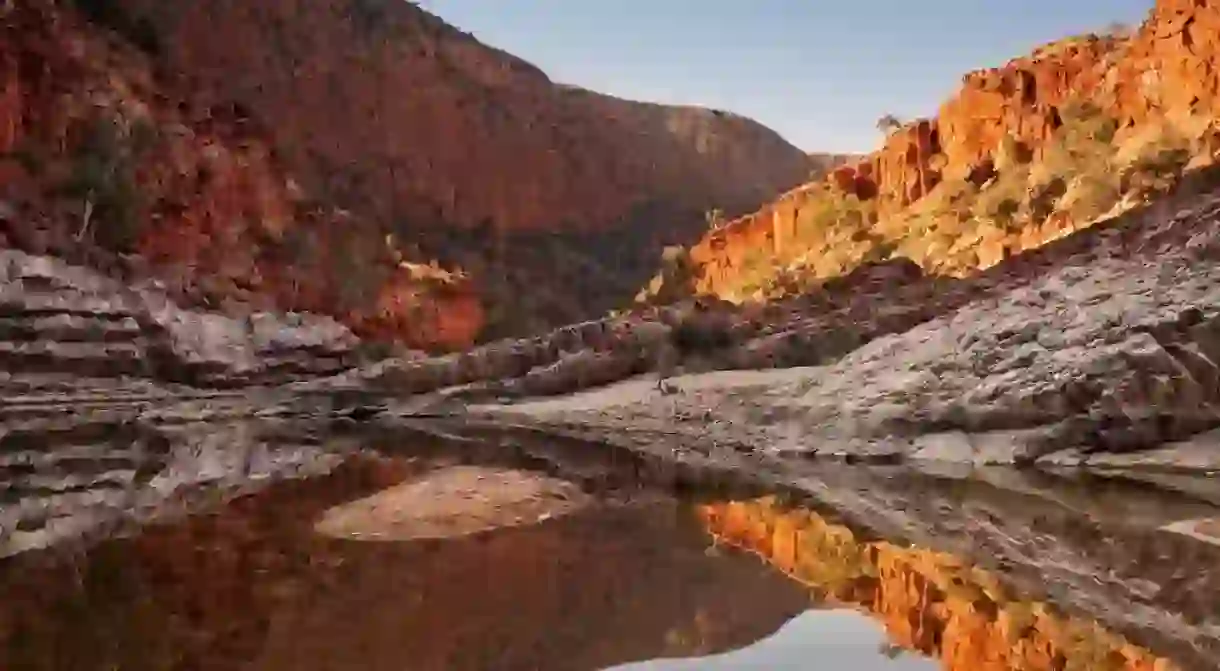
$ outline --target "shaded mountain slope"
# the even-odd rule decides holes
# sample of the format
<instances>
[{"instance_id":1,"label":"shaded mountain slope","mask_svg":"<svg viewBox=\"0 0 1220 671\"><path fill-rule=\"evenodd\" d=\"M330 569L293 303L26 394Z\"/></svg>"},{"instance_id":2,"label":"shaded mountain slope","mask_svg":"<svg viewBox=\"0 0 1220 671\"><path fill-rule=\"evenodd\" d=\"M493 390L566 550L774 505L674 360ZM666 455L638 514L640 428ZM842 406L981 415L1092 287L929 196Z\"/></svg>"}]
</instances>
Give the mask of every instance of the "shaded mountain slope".
<instances>
[{"instance_id":1,"label":"shaded mountain slope","mask_svg":"<svg viewBox=\"0 0 1220 671\"><path fill-rule=\"evenodd\" d=\"M422 257L467 269L480 284L491 322L484 334L521 332L590 316L621 305L650 273L664 244L691 243L705 228L704 212L716 208L732 215L746 211L807 178L817 163L768 129L738 116L709 110L636 103L556 84L533 65L479 42L410 3L391 0L326 0L321 2L209 0L190 4L121 0L122 19L113 22L127 34L151 34L149 49L167 71L183 75L200 97L237 102L267 121L278 155L309 189L355 214L381 220Z\"/></svg>"}]
</instances>

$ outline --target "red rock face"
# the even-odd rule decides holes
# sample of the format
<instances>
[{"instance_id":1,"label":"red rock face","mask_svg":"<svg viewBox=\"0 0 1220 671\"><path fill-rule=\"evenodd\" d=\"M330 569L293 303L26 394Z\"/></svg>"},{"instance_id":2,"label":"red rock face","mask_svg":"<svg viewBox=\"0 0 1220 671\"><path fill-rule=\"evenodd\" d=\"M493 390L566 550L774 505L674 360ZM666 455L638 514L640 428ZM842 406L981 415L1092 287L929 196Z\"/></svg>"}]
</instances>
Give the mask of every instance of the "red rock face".
<instances>
[{"instance_id":1,"label":"red rock face","mask_svg":"<svg viewBox=\"0 0 1220 671\"><path fill-rule=\"evenodd\" d=\"M834 524L811 512L779 509L770 499L704 505L699 512L709 533L721 542L750 550L772 565L810 588L820 601L857 607L883 625L892 644L936 659L946 671L1045 670L1063 668L1096 668L1097 660L1106 659L1104 668L1143 671L1178 669L1177 665L1104 629L1100 624L1059 614L1045 603L1020 599L993 576L958 557L921 548L863 541L846 527Z\"/></svg>"},{"instance_id":2,"label":"red rock face","mask_svg":"<svg viewBox=\"0 0 1220 671\"><path fill-rule=\"evenodd\" d=\"M1014 60L1001 68L976 71L965 76L960 91L940 108L937 123L943 142L943 152L951 169L968 170L994 156L1002 140L1009 137L1028 147L1037 148L1046 142L1058 125L1059 108L1070 98L1093 98L1105 73L1102 61L1117 48L1114 41L1090 36L1068 40L1044 48L1032 56Z\"/></svg>"},{"instance_id":3,"label":"red rock face","mask_svg":"<svg viewBox=\"0 0 1220 671\"><path fill-rule=\"evenodd\" d=\"M117 272L119 252L137 252L150 263L153 272L173 281L181 299L231 309L305 309L339 316L358 332L403 340L415 347L438 349L468 347L481 327L482 309L468 282L454 283L437 293L399 274L377 230L294 195L284 167L243 112L233 105L202 105L152 75L144 55L48 0L32 0L8 10L0 27L0 200L20 209L19 221L0 224L0 243L87 260ZM383 294L400 294L408 287L414 293L410 305L383 300ZM85 178L89 180L86 194L67 194L64 187ZM365 296L348 296L358 280ZM420 313L444 317L416 320Z\"/></svg>"}]
</instances>

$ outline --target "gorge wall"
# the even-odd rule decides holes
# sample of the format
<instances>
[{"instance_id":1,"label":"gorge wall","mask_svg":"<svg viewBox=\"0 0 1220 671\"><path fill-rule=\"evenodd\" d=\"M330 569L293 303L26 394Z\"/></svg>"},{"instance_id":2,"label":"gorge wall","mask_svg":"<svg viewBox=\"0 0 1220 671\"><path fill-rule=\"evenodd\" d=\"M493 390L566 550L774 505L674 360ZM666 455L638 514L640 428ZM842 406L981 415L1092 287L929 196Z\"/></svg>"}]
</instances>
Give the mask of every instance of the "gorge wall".
<instances>
[{"instance_id":1,"label":"gorge wall","mask_svg":"<svg viewBox=\"0 0 1220 671\"><path fill-rule=\"evenodd\" d=\"M273 307L334 315L361 335L431 350L461 349L481 338L532 331L619 308L651 272L663 246L697 240L712 208L734 215L751 209L837 159L804 153L754 121L715 110L636 103L554 83L531 64L483 44L406 1L374 0L250 3L222 0L188 3L76 0L36 0L0 9L0 202L0 245L63 256L122 276L152 274L178 288L184 302L237 313Z\"/></svg>"},{"instance_id":2,"label":"gorge wall","mask_svg":"<svg viewBox=\"0 0 1220 671\"><path fill-rule=\"evenodd\" d=\"M1114 211L1135 205L1176 185L1183 173L1212 164L1216 158L1220 9L1212 3L1190 0L1158 0L1144 23L1129 34L1085 35L1057 41L998 67L966 73L958 91L942 105L935 117L913 121L891 132L875 153L791 191L763 209L717 228L690 249L699 291L739 298L756 293L760 285L790 271L824 277L844 273L859 263L900 255L914 259L928 270L960 275L1057 238Z\"/></svg>"},{"instance_id":3,"label":"gorge wall","mask_svg":"<svg viewBox=\"0 0 1220 671\"><path fill-rule=\"evenodd\" d=\"M220 0L175 5L147 0L121 0L125 25L140 26L155 38L155 60L213 104L235 101L265 121L277 156L309 190L359 216L383 222L414 260L438 259L443 266L467 269L487 307L487 334L518 334L603 313L622 304L652 272L663 245L693 242L706 229L705 212L715 208L732 215L746 212L805 179L825 161L808 155L753 121L722 111L631 102L556 83L530 63L483 44L413 4L394 0L342 0L254 3Z\"/></svg>"}]
</instances>

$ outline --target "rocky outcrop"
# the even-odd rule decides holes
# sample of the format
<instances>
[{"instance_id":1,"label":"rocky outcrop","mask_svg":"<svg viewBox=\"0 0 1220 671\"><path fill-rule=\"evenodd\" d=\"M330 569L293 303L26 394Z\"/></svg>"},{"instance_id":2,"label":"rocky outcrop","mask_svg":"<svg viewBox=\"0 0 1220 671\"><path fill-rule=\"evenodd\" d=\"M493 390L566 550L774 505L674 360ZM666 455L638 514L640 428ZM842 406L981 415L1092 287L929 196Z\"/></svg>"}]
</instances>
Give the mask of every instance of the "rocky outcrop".
<instances>
[{"instance_id":1,"label":"rocky outcrop","mask_svg":"<svg viewBox=\"0 0 1220 671\"><path fill-rule=\"evenodd\" d=\"M921 200L946 178L982 182L994 174L993 164L1003 145L1019 146L1023 151L1036 151L1048 142L1062 123L1059 109L1072 100L1091 98L1099 87L1111 57L1125 44L1113 38L1089 36L1047 45L1030 57L1015 59L1002 67L967 73L958 92L942 105L936 118L911 122L889 134L878 151L858 162L837 167L822 181L810 183L789 193L757 212L729 223L706 237L690 250L702 273L700 290L718 294L733 286L750 254L784 259L794 247L808 249L807 211L820 208L820 200L847 195L872 204L880 217L893 216Z\"/></svg>"},{"instance_id":2,"label":"rocky outcrop","mask_svg":"<svg viewBox=\"0 0 1220 671\"><path fill-rule=\"evenodd\" d=\"M466 399L509 399L563 395L652 372L663 378L682 373L716 370L780 368L830 363L875 338L905 330L976 298L983 290L939 278L925 278L917 265L905 260L864 265L845 277L831 279L809 294L774 304L737 306L730 303L701 299L568 326L533 338L495 341L463 353L440 357L394 358L338 376L305 383L304 389L368 388L391 394L425 394L453 387L463 387L456 395Z\"/></svg>"},{"instance_id":3,"label":"rocky outcrop","mask_svg":"<svg viewBox=\"0 0 1220 671\"><path fill-rule=\"evenodd\" d=\"M12 250L0 250L0 360L5 390L42 381L51 384L56 377L114 378L137 377L207 387L278 383L340 372L354 364L358 340L347 328L327 317L305 314L253 313L241 321L213 313L184 310L176 305L153 283L129 287L84 268L51 258L32 256Z\"/></svg>"}]
</instances>

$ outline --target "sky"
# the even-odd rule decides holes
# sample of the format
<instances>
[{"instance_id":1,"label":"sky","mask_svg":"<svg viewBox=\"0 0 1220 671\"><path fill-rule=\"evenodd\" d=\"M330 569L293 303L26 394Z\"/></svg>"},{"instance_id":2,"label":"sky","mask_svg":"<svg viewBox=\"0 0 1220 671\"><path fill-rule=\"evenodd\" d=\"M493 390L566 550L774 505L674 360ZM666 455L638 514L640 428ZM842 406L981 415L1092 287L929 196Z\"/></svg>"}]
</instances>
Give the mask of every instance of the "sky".
<instances>
[{"instance_id":1,"label":"sky","mask_svg":"<svg viewBox=\"0 0 1220 671\"><path fill-rule=\"evenodd\" d=\"M1139 25L1154 0L689 0L417 0L421 6L482 41L530 61L556 81L632 99L675 104L692 104L732 111L756 119L806 151L861 152L873 150L881 139L874 122L887 113L906 119L932 115L968 71L1001 65L1041 44L1069 35L1103 29L1113 21Z\"/></svg>"}]
</instances>

